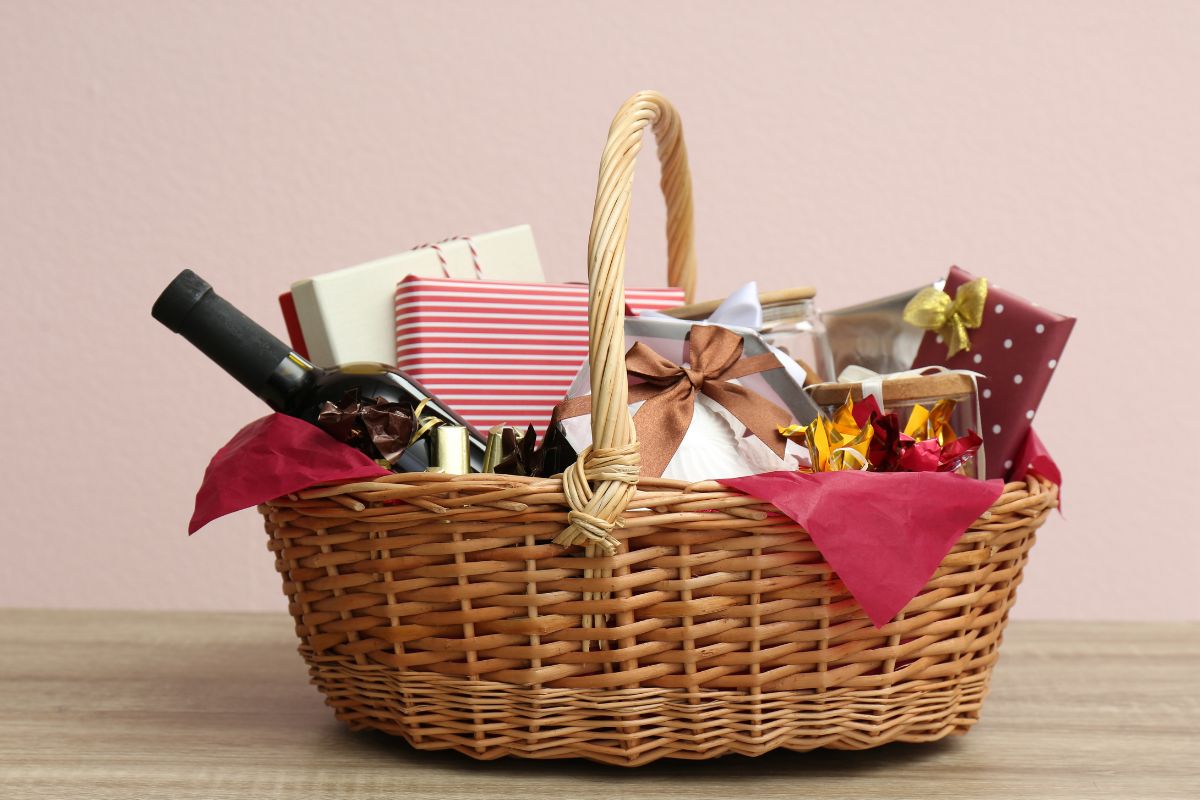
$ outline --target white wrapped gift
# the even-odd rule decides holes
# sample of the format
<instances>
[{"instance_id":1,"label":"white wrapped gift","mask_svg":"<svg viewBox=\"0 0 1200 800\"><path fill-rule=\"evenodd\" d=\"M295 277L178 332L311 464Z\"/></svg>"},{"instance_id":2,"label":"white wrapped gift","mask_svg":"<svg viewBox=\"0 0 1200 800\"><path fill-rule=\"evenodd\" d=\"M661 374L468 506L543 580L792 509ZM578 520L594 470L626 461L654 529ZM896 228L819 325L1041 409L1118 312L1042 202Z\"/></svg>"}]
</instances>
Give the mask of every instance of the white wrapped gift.
<instances>
[{"instance_id":1,"label":"white wrapped gift","mask_svg":"<svg viewBox=\"0 0 1200 800\"><path fill-rule=\"evenodd\" d=\"M770 443L750 432L746 422L699 387L691 393L693 405L691 421L661 473L662 477L690 481L741 476L779 470L794 470L807 461L807 452L801 447L774 437ZM802 388L804 370L783 355L773 352L754 330L656 316L628 317L625 323L626 344L631 352L640 344L685 373L694 372L688 336L693 327L717 327L741 338L742 359L765 360L777 366L717 382L742 387L783 413L772 419L779 424L806 424L817 416L817 408ZM577 453L591 445L590 414L561 418L562 433ZM654 476L654 463L661 462L663 454L647 450L647 441L655 438L656 431L646 431L637 414L648 400L638 400L629 406L642 443L643 475ZM590 374L585 363L566 397L577 398L590 394ZM635 393L641 380L631 376L630 384ZM695 375L680 380L695 381ZM732 375L740 370L728 369Z\"/></svg>"}]
</instances>

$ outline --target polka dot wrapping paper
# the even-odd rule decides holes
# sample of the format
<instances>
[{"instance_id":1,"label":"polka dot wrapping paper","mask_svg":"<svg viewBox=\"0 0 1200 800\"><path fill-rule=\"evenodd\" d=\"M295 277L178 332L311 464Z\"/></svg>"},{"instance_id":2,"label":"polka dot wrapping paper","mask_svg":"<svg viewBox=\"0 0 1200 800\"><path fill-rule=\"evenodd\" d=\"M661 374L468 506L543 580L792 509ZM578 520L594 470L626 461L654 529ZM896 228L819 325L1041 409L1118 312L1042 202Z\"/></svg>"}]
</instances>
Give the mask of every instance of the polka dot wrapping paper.
<instances>
[{"instance_id":1,"label":"polka dot wrapping paper","mask_svg":"<svg viewBox=\"0 0 1200 800\"><path fill-rule=\"evenodd\" d=\"M1008 478L1030 429L1041 400L1057 367L1075 322L1074 318L1051 312L989 282L985 308L980 328L969 330L970 348L948 359L946 346L935 332L926 332L914 361L913 367L942 365L950 368L976 371L987 377L978 382L981 423L988 478ZM954 298L958 287L976 277L958 267L951 267L944 291Z\"/></svg>"}]
</instances>

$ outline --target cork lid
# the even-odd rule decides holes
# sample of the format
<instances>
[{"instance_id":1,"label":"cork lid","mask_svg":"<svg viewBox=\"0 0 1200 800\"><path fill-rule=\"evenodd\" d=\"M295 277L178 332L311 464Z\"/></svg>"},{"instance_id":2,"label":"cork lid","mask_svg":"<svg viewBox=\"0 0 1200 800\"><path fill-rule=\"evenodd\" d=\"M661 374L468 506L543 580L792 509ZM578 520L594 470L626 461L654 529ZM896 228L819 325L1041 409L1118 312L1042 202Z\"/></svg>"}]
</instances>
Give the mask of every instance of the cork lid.
<instances>
[{"instance_id":1,"label":"cork lid","mask_svg":"<svg viewBox=\"0 0 1200 800\"><path fill-rule=\"evenodd\" d=\"M944 398L960 400L970 397L974 391L973 379L968 375L947 373L921 376L910 376L883 381L883 403L886 408L896 405L911 405L915 403L930 404ZM823 383L808 388L813 399L818 405L841 405L849 394L855 402L862 400L862 386L858 383Z\"/></svg>"},{"instance_id":2,"label":"cork lid","mask_svg":"<svg viewBox=\"0 0 1200 800\"><path fill-rule=\"evenodd\" d=\"M764 309L770 306L793 303L801 301L815 299L816 289L812 287L795 287L789 289L775 290L759 293L759 300ZM681 319L702 319L712 314L718 307L723 299L706 301L663 310L662 313Z\"/></svg>"}]
</instances>

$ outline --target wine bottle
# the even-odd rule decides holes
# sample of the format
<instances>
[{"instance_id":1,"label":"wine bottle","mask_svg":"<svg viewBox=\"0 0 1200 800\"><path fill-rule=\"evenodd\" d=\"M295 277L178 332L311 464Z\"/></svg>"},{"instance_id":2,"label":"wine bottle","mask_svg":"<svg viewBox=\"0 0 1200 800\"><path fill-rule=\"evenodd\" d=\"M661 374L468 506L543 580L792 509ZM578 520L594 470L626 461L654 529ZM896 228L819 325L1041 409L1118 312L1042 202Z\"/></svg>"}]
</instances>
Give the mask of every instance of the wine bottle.
<instances>
[{"instance_id":1,"label":"wine bottle","mask_svg":"<svg viewBox=\"0 0 1200 800\"><path fill-rule=\"evenodd\" d=\"M486 443L476 431L411 377L389 365L361 362L326 369L316 367L213 291L211 285L186 268L167 286L152 307L152 316L171 330L180 334L274 410L314 423L325 401L340 402L352 391L365 403L379 398L416 406L426 400L421 417L432 416L447 424L465 426L469 435L469 461L473 472L482 469ZM428 446L411 446L392 467L398 472L418 472L430 467Z\"/></svg>"}]
</instances>

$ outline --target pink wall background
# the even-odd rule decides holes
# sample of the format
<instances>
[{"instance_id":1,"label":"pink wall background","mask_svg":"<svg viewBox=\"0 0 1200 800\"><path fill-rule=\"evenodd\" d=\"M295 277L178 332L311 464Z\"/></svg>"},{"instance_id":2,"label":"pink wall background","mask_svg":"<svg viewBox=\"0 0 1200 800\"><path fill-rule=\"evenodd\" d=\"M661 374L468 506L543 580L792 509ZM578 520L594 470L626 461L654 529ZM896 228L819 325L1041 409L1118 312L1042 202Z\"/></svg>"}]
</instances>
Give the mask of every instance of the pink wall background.
<instances>
[{"instance_id":1,"label":"pink wall background","mask_svg":"<svg viewBox=\"0 0 1200 800\"><path fill-rule=\"evenodd\" d=\"M684 116L695 176L702 296L716 296L755 276L767 288L815 282L825 308L905 289L959 264L1081 320L1038 419L1067 476L1067 519L1051 519L1032 558L1017 613L1028 618L1200 618L1199 545L1194 514L1194 324L1200 239L1199 5L1182 2L856 5L608 2L589 5L552 3L72 2L43 0L0 4L0 175L0 338L4 359L0 605L283 610L285 604L254 512L223 520L190 539L183 533L195 487L211 452L264 407L148 315L151 300L180 267L191 266L254 316L283 334L274 296L293 279L395 252L427 239L530 222L551 279L581 279L598 158L611 114L633 90L656 87L674 100ZM631 281L658 280L665 255L655 166L641 169L630 248Z\"/></svg>"}]
</instances>

